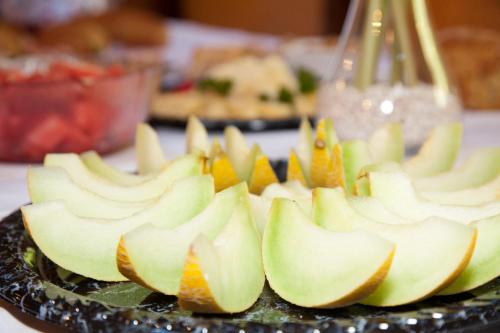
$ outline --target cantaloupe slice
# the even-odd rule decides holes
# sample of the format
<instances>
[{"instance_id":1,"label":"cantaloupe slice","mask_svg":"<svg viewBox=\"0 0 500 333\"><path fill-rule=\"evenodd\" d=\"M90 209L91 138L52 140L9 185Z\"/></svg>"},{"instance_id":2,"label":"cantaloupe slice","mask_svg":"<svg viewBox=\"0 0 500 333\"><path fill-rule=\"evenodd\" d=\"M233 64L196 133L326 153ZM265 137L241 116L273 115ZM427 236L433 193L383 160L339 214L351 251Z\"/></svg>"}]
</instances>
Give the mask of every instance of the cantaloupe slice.
<instances>
[{"instance_id":1,"label":"cantaloupe slice","mask_svg":"<svg viewBox=\"0 0 500 333\"><path fill-rule=\"evenodd\" d=\"M211 240L215 239L230 219L236 207L242 202L248 204L248 191L245 183L241 183L216 194L212 202L199 214L187 222L173 229L159 228L149 224L140 227L124 234L121 239L118 251L117 261L120 272L133 281L168 295L178 295L181 279L190 246L199 234L203 234Z\"/></svg>"},{"instance_id":2,"label":"cantaloupe slice","mask_svg":"<svg viewBox=\"0 0 500 333\"><path fill-rule=\"evenodd\" d=\"M463 127L459 122L435 127L416 155L403 163L404 170L413 177L418 177L433 176L451 169L455 161L461 146L462 133Z\"/></svg>"},{"instance_id":3,"label":"cantaloupe slice","mask_svg":"<svg viewBox=\"0 0 500 333\"><path fill-rule=\"evenodd\" d=\"M251 211L247 203L240 203L234 210L229 221L222 231L213 242L203 235L198 236L191 245L182 274L178 296L178 302L181 307L190 311L204 313L235 313L244 311L256 302L263 289L265 278L262 262L260 238L253 224Z\"/></svg>"},{"instance_id":4,"label":"cantaloupe slice","mask_svg":"<svg viewBox=\"0 0 500 333\"><path fill-rule=\"evenodd\" d=\"M364 230L378 235L394 243L396 247L394 258L388 274L380 286L361 303L378 306L395 306L415 302L432 295L455 280L468 264L473 253L476 240L476 229L454 222L437 218L432 218L422 222L394 225L376 222L365 218L352 209L347 201L341 188L332 189L318 188L314 190L313 216L316 224L333 231Z\"/></svg>"},{"instance_id":5,"label":"cantaloupe slice","mask_svg":"<svg viewBox=\"0 0 500 333\"><path fill-rule=\"evenodd\" d=\"M486 204L496 200L500 200L500 175L493 180L481 186L477 187L454 191L428 191L418 192L419 196L427 200L441 204L454 205L461 205L474 206Z\"/></svg>"},{"instance_id":6,"label":"cantaloupe slice","mask_svg":"<svg viewBox=\"0 0 500 333\"><path fill-rule=\"evenodd\" d=\"M372 162L374 163L391 162L389 161L400 163L404 156L404 140L401 125L398 123L388 123L374 132L368 140L368 148Z\"/></svg>"},{"instance_id":7,"label":"cantaloupe slice","mask_svg":"<svg viewBox=\"0 0 500 333\"><path fill-rule=\"evenodd\" d=\"M344 306L354 303L372 293L384 279L390 267L394 251L393 245L379 237L362 231L339 233L328 231L314 224L294 202L287 199L279 198L274 200L271 210L270 218L265 230L263 240L263 254L266 276L271 287L279 296L291 303L305 307L328 308Z\"/></svg>"},{"instance_id":8,"label":"cantaloupe slice","mask_svg":"<svg viewBox=\"0 0 500 333\"><path fill-rule=\"evenodd\" d=\"M427 177L414 180L415 188L420 191L455 191L480 186L494 179L500 175L500 148L483 148L477 150L459 167L446 173L441 174L433 177Z\"/></svg>"},{"instance_id":9,"label":"cantaloupe slice","mask_svg":"<svg viewBox=\"0 0 500 333\"><path fill-rule=\"evenodd\" d=\"M174 183L168 193L154 206L128 218L114 220L81 218L71 214L62 202L50 202L25 206L21 208L26 229L42 252L50 259L61 267L78 274L98 280L109 281L122 281L127 279L118 270L116 263L116 258L120 237L127 232L147 223L154 223L165 228L174 227L187 221L204 209L212 197L213 191L213 184L211 178L207 176L199 176L182 180Z\"/></svg>"},{"instance_id":10,"label":"cantaloupe slice","mask_svg":"<svg viewBox=\"0 0 500 333\"><path fill-rule=\"evenodd\" d=\"M89 152L81 153L80 157L87 168L94 173L99 176L120 185L129 186L137 185L146 181L154 177L157 173L151 173L147 175L136 175L118 170L107 163L94 151L87 151Z\"/></svg>"},{"instance_id":11,"label":"cantaloupe slice","mask_svg":"<svg viewBox=\"0 0 500 333\"><path fill-rule=\"evenodd\" d=\"M184 156L173 161L154 177L147 181L133 186L124 186L113 183L94 174L88 170L80 159L77 154L48 154L45 158L44 165L51 166L62 167L67 171L71 179L81 187L106 198L114 200L132 202L150 200L158 197L170 186L173 181L191 176L200 175L202 170L202 163L198 156L190 155Z\"/></svg>"},{"instance_id":12,"label":"cantaloupe slice","mask_svg":"<svg viewBox=\"0 0 500 333\"><path fill-rule=\"evenodd\" d=\"M206 129L199 119L195 116L191 115L188 120L186 130L186 152L189 154L198 154L207 155L209 152L209 143L208 134Z\"/></svg>"},{"instance_id":13,"label":"cantaloupe slice","mask_svg":"<svg viewBox=\"0 0 500 333\"><path fill-rule=\"evenodd\" d=\"M480 206L441 205L424 200L417 196L409 178L404 173L384 173L374 172L369 174L371 195L379 200L389 209L403 217L418 220L423 220L432 216L458 221L466 223L500 214L500 201Z\"/></svg>"},{"instance_id":14,"label":"cantaloupe slice","mask_svg":"<svg viewBox=\"0 0 500 333\"><path fill-rule=\"evenodd\" d=\"M29 167L27 177L29 197L34 204L55 201L62 201L70 212L80 217L99 218L107 218L111 219L128 217L144 209L153 204L155 200L151 200L132 202L125 202L108 199L82 188L73 182L65 170L58 167Z\"/></svg>"},{"instance_id":15,"label":"cantaloupe slice","mask_svg":"<svg viewBox=\"0 0 500 333\"><path fill-rule=\"evenodd\" d=\"M158 135L152 127L144 123L137 125L135 141L136 157L138 165L138 170L139 174L147 174L157 172L161 170L165 166L168 161L163 152Z\"/></svg>"}]
</instances>

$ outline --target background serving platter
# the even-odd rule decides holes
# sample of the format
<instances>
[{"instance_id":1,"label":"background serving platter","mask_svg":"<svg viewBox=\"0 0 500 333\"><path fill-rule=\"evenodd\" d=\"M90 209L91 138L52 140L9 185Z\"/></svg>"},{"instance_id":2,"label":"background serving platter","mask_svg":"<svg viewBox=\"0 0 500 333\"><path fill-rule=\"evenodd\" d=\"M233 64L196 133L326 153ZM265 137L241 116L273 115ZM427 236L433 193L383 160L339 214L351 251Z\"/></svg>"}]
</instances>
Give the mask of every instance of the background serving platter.
<instances>
[{"instance_id":1,"label":"background serving platter","mask_svg":"<svg viewBox=\"0 0 500 333\"><path fill-rule=\"evenodd\" d=\"M175 298L152 292L133 283L106 283L84 278L59 268L40 253L24 230L20 212L16 211L0 222L0 297L23 311L40 319L80 332L243 332L303 332L441 332L445 331L500 332L500 278L472 292L450 297L435 297L413 305L386 309L357 305L335 310L316 310L297 307L282 300L266 287L258 302L249 310L241 314L231 315L195 315L178 308Z\"/></svg>"}]
</instances>

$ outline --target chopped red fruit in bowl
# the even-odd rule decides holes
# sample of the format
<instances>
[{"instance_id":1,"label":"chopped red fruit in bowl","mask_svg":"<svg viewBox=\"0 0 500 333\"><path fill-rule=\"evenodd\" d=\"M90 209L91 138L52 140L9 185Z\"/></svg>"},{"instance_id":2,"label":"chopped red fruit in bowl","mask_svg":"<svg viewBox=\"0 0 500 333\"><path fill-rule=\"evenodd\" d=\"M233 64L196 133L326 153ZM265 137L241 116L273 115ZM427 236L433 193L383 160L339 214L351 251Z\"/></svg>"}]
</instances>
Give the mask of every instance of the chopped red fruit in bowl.
<instances>
[{"instance_id":1,"label":"chopped red fruit in bowl","mask_svg":"<svg viewBox=\"0 0 500 333\"><path fill-rule=\"evenodd\" d=\"M53 60L17 60L0 64L0 160L16 162L41 162L48 152L73 152L78 153L93 149L103 154L125 147L132 142L136 124L146 118L157 70L150 68L128 70L119 64L101 65L68 58Z\"/></svg>"}]
</instances>

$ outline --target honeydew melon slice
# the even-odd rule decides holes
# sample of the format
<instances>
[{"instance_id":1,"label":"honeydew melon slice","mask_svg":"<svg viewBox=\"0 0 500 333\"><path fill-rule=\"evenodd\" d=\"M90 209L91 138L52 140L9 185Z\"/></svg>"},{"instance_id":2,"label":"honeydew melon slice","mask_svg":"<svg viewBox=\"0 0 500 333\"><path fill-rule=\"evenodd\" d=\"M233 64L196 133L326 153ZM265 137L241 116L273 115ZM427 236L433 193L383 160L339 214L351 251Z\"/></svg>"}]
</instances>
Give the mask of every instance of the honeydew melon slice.
<instances>
[{"instance_id":1,"label":"honeydew melon slice","mask_svg":"<svg viewBox=\"0 0 500 333\"><path fill-rule=\"evenodd\" d=\"M152 173L147 175L136 175L120 171L107 163L94 151L89 151L84 153L79 156L83 162L88 169L97 175L114 183L126 186L130 186L139 184L144 182L152 178L155 174Z\"/></svg>"},{"instance_id":2,"label":"honeydew melon slice","mask_svg":"<svg viewBox=\"0 0 500 333\"><path fill-rule=\"evenodd\" d=\"M160 228L150 224L143 225L123 235L118 249L117 264L121 273L133 281L168 295L178 295L182 274L190 246L199 234L203 234L211 240L215 239L230 219L236 206L242 202L248 204L248 190L244 182L216 194L212 202L199 214L187 222L173 229Z\"/></svg>"},{"instance_id":3,"label":"honeydew melon slice","mask_svg":"<svg viewBox=\"0 0 500 333\"><path fill-rule=\"evenodd\" d=\"M500 148L483 148L477 150L458 168L448 172L432 177L419 178L414 181L415 186L418 191L455 191L482 185L494 179L500 175Z\"/></svg>"},{"instance_id":4,"label":"honeydew melon slice","mask_svg":"<svg viewBox=\"0 0 500 333\"><path fill-rule=\"evenodd\" d=\"M323 118L325 119L320 119L316 127L316 139L324 140L328 151L332 151L334 145L340 142L339 141L333 124L333 122L331 119Z\"/></svg>"},{"instance_id":5,"label":"honeydew melon slice","mask_svg":"<svg viewBox=\"0 0 500 333\"><path fill-rule=\"evenodd\" d=\"M476 230L455 222L437 218L432 218L421 222L393 225L377 222L367 219L360 215L349 206L343 191L339 188L334 189L316 188L314 192L313 215L315 222L319 225L333 231L364 230L378 235L392 242L397 246L392 264L386 277L379 287L369 296L360 302L364 304L379 306L395 306L415 302L432 295L455 280L468 264L470 259L473 254L476 241Z\"/></svg>"},{"instance_id":6,"label":"honeydew melon slice","mask_svg":"<svg viewBox=\"0 0 500 333\"><path fill-rule=\"evenodd\" d=\"M158 135L152 127L144 123L137 125L135 141L136 157L138 165L138 170L139 174L147 174L160 171L168 162L165 156L160 143Z\"/></svg>"},{"instance_id":7,"label":"honeydew melon slice","mask_svg":"<svg viewBox=\"0 0 500 333\"><path fill-rule=\"evenodd\" d=\"M261 197L270 201L271 202L276 198L285 198L297 202L306 214L310 214L312 210L312 192L308 191L304 192L300 192L295 190L284 184L275 183L270 185L262 192Z\"/></svg>"},{"instance_id":8,"label":"honeydew melon slice","mask_svg":"<svg viewBox=\"0 0 500 333\"><path fill-rule=\"evenodd\" d=\"M205 313L232 313L241 312L247 309L255 303L263 289L265 278L262 262L260 238L253 224L251 211L246 203L240 203L234 210L229 222L213 242L203 235L198 236L192 244L183 269L178 296L178 302L181 307L189 311Z\"/></svg>"},{"instance_id":9,"label":"honeydew melon slice","mask_svg":"<svg viewBox=\"0 0 500 333\"><path fill-rule=\"evenodd\" d=\"M311 182L311 167L313 144L313 132L310 123L307 118L302 118L299 129L299 139L297 149L297 157L300 163L302 173L306 181L310 186Z\"/></svg>"},{"instance_id":10,"label":"honeydew melon slice","mask_svg":"<svg viewBox=\"0 0 500 333\"><path fill-rule=\"evenodd\" d=\"M31 201L36 204L52 201L63 201L70 212L80 217L97 218L107 218L111 219L128 217L144 209L153 204L153 200L130 202L115 201L100 196L82 188L73 182L65 170L58 167L30 167L28 170L27 182L28 180L28 190Z\"/></svg>"},{"instance_id":11,"label":"honeydew melon slice","mask_svg":"<svg viewBox=\"0 0 500 333\"><path fill-rule=\"evenodd\" d=\"M401 216L395 213L384 206L382 202L375 198L368 196L355 196L348 198L349 205L359 214L363 216L368 219L389 224L402 224L407 223L409 219Z\"/></svg>"},{"instance_id":12,"label":"honeydew melon slice","mask_svg":"<svg viewBox=\"0 0 500 333\"><path fill-rule=\"evenodd\" d=\"M344 306L357 302L373 292L384 279L390 267L395 247L390 243L377 236L361 231L348 232L342 233L329 231L314 224L294 202L283 198L274 199L268 223L265 229L263 240L263 259L266 276L271 287L278 295L289 302L303 307L330 308Z\"/></svg>"},{"instance_id":13,"label":"honeydew melon slice","mask_svg":"<svg viewBox=\"0 0 500 333\"><path fill-rule=\"evenodd\" d=\"M409 178L404 173L384 173L374 172L369 174L371 195L379 200L390 210L403 217L416 220L423 220L432 216L453 220L466 223L500 214L500 201L480 206L441 205L424 200L417 196Z\"/></svg>"},{"instance_id":14,"label":"honeydew melon slice","mask_svg":"<svg viewBox=\"0 0 500 333\"><path fill-rule=\"evenodd\" d=\"M199 157L192 155L184 156L173 161L154 177L147 181L133 186L124 186L115 184L92 173L87 168L76 154L46 154L44 165L50 166L62 167L67 171L73 181L80 186L85 189L99 195L113 200L131 202L144 201L154 199L161 195L172 183L173 181L187 177L201 174L201 163Z\"/></svg>"},{"instance_id":15,"label":"honeydew melon slice","mask_svg":"<svg viewBox=\"0 0 500 333\"><path fill-rule=\"evenodd\" d=\"M442 125L434 128L416 155L403 163L404 170L413 177L421 177L432 176L450 170L454 163L460 149L463 129L461 123L450 123L452 124Z\"/></svg>"},{"instance_id":16,"label":"honeydew melon slice","mask_svg":"<svg viewBox=\"0 0 500 333\"><path fill-rule=\"evenodd\" d=\"M213 185L211 179L206 177L192 177L174 183L171 188L158 204L150 209L127 218L114 220L81 218L71 214L62 202L50 202L25 206L21 208L25 227L37 245L48 258L63 268L86 277L106 281L123 281L127 279L118 271L116 263L117 250L121 236L131 230L148 223L155 223L165 228L174 227L187 221L204 209L210 199L213 192Z\"/></svg>"},{"instance_id":17,"label":"honeydew melon slice","mask_svg":"<svg viewBox=\"0 0 500 333\"><path fill-rule=\"evenodd\" d=\"M186 130L186 150L188 154L198 153L202 153L204 155L208 155L209 151L209 143L208 134L206 129L199 119L195 116L191 115L188 120Z\"/></svg>"},{"instance_id":18,"label":"honeydew melon slice","mask_svg":"<svg viewBox=\"0 0 500 333\"><path fill-rule=\"evenodd\" d=\"M473 206L486 204L496 200L500 200L500 175L493 180L479 187L471 188L455 191L440 191L418 192L421 197L427 200L441 204Z\"/></svg>"},{"instance_id":19,"label":"honeydew melon slice","mask_svg":"<svg viewBox=\"0 0 500 333\"><path fill-rule=\"evenodd\" d=\"M390 161L400 163L404 156L404 140L401 125L398 123L388 123L374 132L368 141L368 147L371 159L373 163L389 162Z\"/></svg>"},{"instance_id":20,"label":"honeydew melon slice","mask_svg":"<svg viewBox=\"0 0 500 333\"><path fill-rule=\"evenodd\" d=\"M350 140L342 143L342 155L344 168L346 187L349 191L352 190L355 181L361 169L365 166L371 164L371 160L368 145L365 141L361 140Z\"/></svg>"},{"instance_id":21,"label":"honeydew melon slice","mask_svg":"<svg viewBox=\"0 0 500 333\"><path fill-rule=\"evenodd\" d=\"M474 253L469 264L459 277L449 286L439 293L445 295L455 294L471 290L495 279L500 276L500 245L500 215L497 216L471 223L470 226L475 227L478 231L476 246Z\"/></svg>"},{"instance_id":22,"label":"honeydew melon slice","mask_svg":"<svg viewBox=\"0 0 500 333\"><path fill-rule=\"evenodd\" d=\"M226 152L229 159L234 168L237 173L239 178L243 180L248 180L251 174L253 167L254 157L251 150L248 146L242 133L237 127L233 126L227 126L224 131L224 137Z\"/></svg>"},{"instance_id":23,"label":"honeydew melon slice","mask_svg":"<svg viewBox=\"0 0 500 333\"><path fill-rule=\"evenodd\" d=\"M267 223L269 210L271 209L272 200L258 196L251 193L249 197L250 204L254 219L255 224L261 236L263 235L265 227Z\"/></svg>"}]
</instances>

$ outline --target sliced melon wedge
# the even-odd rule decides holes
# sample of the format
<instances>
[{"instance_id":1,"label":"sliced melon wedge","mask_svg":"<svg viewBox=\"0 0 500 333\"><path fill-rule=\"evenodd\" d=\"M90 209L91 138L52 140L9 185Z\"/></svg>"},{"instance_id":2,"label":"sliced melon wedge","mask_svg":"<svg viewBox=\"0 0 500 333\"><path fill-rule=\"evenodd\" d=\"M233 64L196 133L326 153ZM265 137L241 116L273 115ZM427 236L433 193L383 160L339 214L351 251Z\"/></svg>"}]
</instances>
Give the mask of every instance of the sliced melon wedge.
<instances>
[{"instance_id":1,"label":"sliced melon wedge","mask_svg":"<svg viewBox=\"0 0 500 333\"><path fill-rule=\"evenodd\" d=\"M481 186L455 191L441 191L417 192L421 197L427 200L441 204L454 205L476 206L486 204L496 200L500 200L500 175L493 180Z\"/></svg>"},{"instance_id":2,"label":"sliced melon wedge","mask_svg":"<svg viewBox=\"0 0 500 333\"><path fill-rule=\"evenodd\" d=\"M372 293L384 279L390 267L395 247L390 243L377 236L361 231L341 233L328 231L314 224L294 202L287 199L280 198L274 200L270 214L270 218L265 230L263 240L263 254L266 276L271 287L279 296L288 301L299 306L321 308L331 308L349 305L356 302Z\"/></svg>"},{"instance_id":3,"label":"sliced melon wedge","mask_svg":"<svg viewBox=\"0 0 500 333\"><path fill-rule=\"evenodd\" d=\"M159 228L151 224L144 225L125 234L121 237L117 260L120 272L133 281L168 295L178 295L184 267L189 251L189 247L200 233L212 240L215 239L230 219L236 206L240 203L248 201L248 191L245 183L241 183L216 194L213 200L203 211L188 222L173 229Z\"/></svg>"},{"instance_id":4,"label":"sliced melon wedge","mask_svg":"<svg viewBox=\"0 0 500 333\"><path fill-rule=\"evenodd\" d=\"M378 129L373 133L368 141L368 147L371 159L373 163L391 162L389 161L400 163L404 156L404 140L401 125L398 123L389 123Z\"/></svg>"},{"instance_id":5,"label":"sliced melon wedge","mask_svg":"<svg viewBox=\"0 0 500 333\"><path fill-rule=\"evenodd\" d=\"M291 149L290 152L288 161L287 172L287 181L294 181L296 180L307 186L308 186L309 182L308 177L306 179L306 174L303 169L301 163L295 150Z\"/></svg>"},{"instance_id":6,"label":"sliced melon wedge","mask_svg":"<svg viewBox=\"0 0 500 333\"><path fill-rule=\"evenodd\" d=\"M249 187L249 191L254 194L259 194L270 184L279 182L277 177L271 165L267 156L263 154L258 144L253 146L251 155L255 156L253 165L253 169L250 177L248 180Z\"/></svg>"},{"instance_id":7,"label":"sliced melon wedge","mask_svg":"<svg viewBox=\"0 0 500 333\"><path fill-rule=\"evenodd\" d=\"M416 155L403 163L404 170L413 177L419 177L432 176L450 170L454 163L460 149L463 129L459 122L435 127Z\"/></svg>"},{"instance_id":8,"label":"sliced melon wedge","mask_svg":"<svg viewBox=\"0 0 500 333\"><path fill-rule=\"evenodd\" d=\"M152 127L144 123L137 125L135 141L136 157L138 165L138 170L139 174L147 174L160 171L168 162L165 156L160 143L158 135Z\"/></svg>"},{"instance_id":9,"label":"sliced melon wedge","mask_svg":"<svg viewBox=\"0 0 500 333\"><path fill-rule=\"evenodd\" d=\"M147 181L133 186L122 186L111 182L90 172L76 154L46 154L44 165L51 166L62 167L67 171L73 181L83 188L102 196L113 200L130 202L143 201L154 199L159 196L176 180L191 176L200 175L202 170L201 163L199 157L192 155L188 155L177 159L173 161L154 177Z\"/></svg>"},{"instance_id":10,"label":"sliced melon wedge","mask_svg":"<svg viewBox=\"0 0 500 333\"><path fill-rule=\"evenodd\" d=\"M352 189L355 181L362 168L370 164L371 164L371 160L368 145L365 141L361 140L350 140L342 143L343 161L344 170L346 183L346 187L350 192Z\"/></svg>"},{"instance_id":11,"label":"sliced melon wedge","mask_svg":"<svg viewBox=\"0 0 500 333\"><path fill-rule=\"evenodd\" d=\"M150 179L155 176L155 172L147 175L136 175L118 170L107 163L94 151L87 151L89 152L82 153L80 157L87 168L91 171L97 175L114 183L126 186L131 186L139 184L144 182Z\"/></svg>"},{"instance_id":12,"label":"sliced melon wedge","mask_svg":"<svg viewBox=\"0 0 500 333\"><path fill-rule=\"evenodd\" d=\"M187 221L204 209L210 200L213 190L212 182L210 178L200 176L185 179L174 183L169 191L156 205L149 209L127 218L114 220L80 218L70 213L62 202L50 202L25 206L21 208L26 229L42 252L50 259L61 267L78 274L98 280L109 281L122 281L127 279L118 270L116 263L117 250L121 236L129 231L147 223L155 223L165 228L174 227Z\"/></svg>"},{"instance_id":13,"label":"sliced melon wedge","mask_svg":"<svg viewBox=\"0 0 500 333\"><path fill-rule=\"evenodd\" d=\"M470 259L473 254L476 241L476 229L451 221L435 218L421 222L393 225L376 222L365 218L352 209L348 203L341 188L333 189L316 188L314 192L313 215L315 222L319 225L333 231L364 230L378 235L394 243L396 247L394 258L388 274L382 283L373 294L362 300L363 304L379 306L394 306L412 303L432 295L455 280L468 264Z\"/></svg>"},{"instance_id":14,"label":"sliced melon wedge","mask_svg":"<svg viewBox=\"0 0 500 333\"><path fill-rule=\"evenodd\" d=\"M265 278L262 262L260 238L253 224L251 211L247 203L242 202L235 208L229 221L222 231L213 242L203 235L198 236L191 246L183 269L178 296L179 305L186 310L203 313L235 313L244 311L255 303L263 289Z\"/></svg>"},{"instance_id":15,"label":"sliced melon wedge","mask_svg":"<svg viewBox=\"0 0 500 333\"><path fill-rule=\"evenodd\" d=\"M30 167L28 170L27 182L28 180L28 190L31 201L36 204L52 201L63 201L70 212L81 217L114 219L128 217L146 208L154 203L154 200L131 202L125 202L108 199L82 188L73 182L70 178L66 170L58 167Z\"/></svg>"},{"instance_id":16,"label":"sliced melon wedge","mask_svg":"<svg viewBox=\"0 0 500 333\"><path fill-rule=\"evenodd\" d=\"M199 119L195 116L191 115L188 120L186 130L186 150L188 154L198 154L207 155L209 152L209 143L208 134L206 129Z\"/></svg>"},{"instance_id":17,"label":"sliced melon wedge","mask_svg":"<svg viewBox=\"0 0 500 333\"><path fill-rule=\"evenodd\" d=\"M226 151L228 157L236 171L240 179L244 180L248 180L252 171L253 167L254 156L251 155L251 150L248 146L242 133L237 127L233 126L227 126L224 131L224 139Z\"/></svg>"},{"instance_id":18,"label":"sliced melon wedge","mask_svg":"<svg viewBox=\"0 0 500 333\"><path fill-rule=\"evenodd\" d=\"M348 200L350 206L359 214L363 216L368 219L389 224L402 224L407 223L409 219L407 217L403 217L397 214L385 207L383 203L377 199L369 196L357 196L353 197L349 197Z\"/></svg>"},{"instance_id":19,"label":"sliced melon wedge","mask_svg":"<svg viewBox=\"0 0 500 333\"><path fill-rule=\"evenodd\" d=\"M308 191L304 192L298 191L284 184L275 183L270 185L265 189L261 195L262 198L267 199L270 203L276 198L285 198L297 202L306 214L310 214L312 210L312 192Z\"/></svg>"},{"instance_id":20,"label":"sliced melon wedge","mask_svg":"<svg viewBox=\"0 0 500 333\"><path fill-rule=\"evenodd\" d=\"M403 217L416 220L422 220L434 216L466 223L500 214L500 201L480 206L441 205L424 200L417 196L409 178L404 173L384 173L374 172L369 174L371 195L379 200L390 210Z\"/></svg>"},{"instance_id":21,"label":"sliced melon wedge","mask_svg":"<svg viewBox=\"0 0 500 333\"><path fill-rule=\"evenodd\" d=\"M415 188L420 191L455 191L480 186L494 179L500 175L500 148L483 148L475 151L460 167L448 172L432 177L427 177L414 180Z\"/></svg>"},{"instance_id":22,"label":"sliced melon wedge","mask_svg":"<svg viewBox=\"0 0 500 333\"><path fill-rule=\"evenodd\" d=\"M311 184L310 174L311 176L311 167L313 140L313 133L310 122L304 117L301 121L299 129L299 139L297 149L297 157L300 163L300 165L307 183L307 184Z\"/></svg>"}]
</instances>

